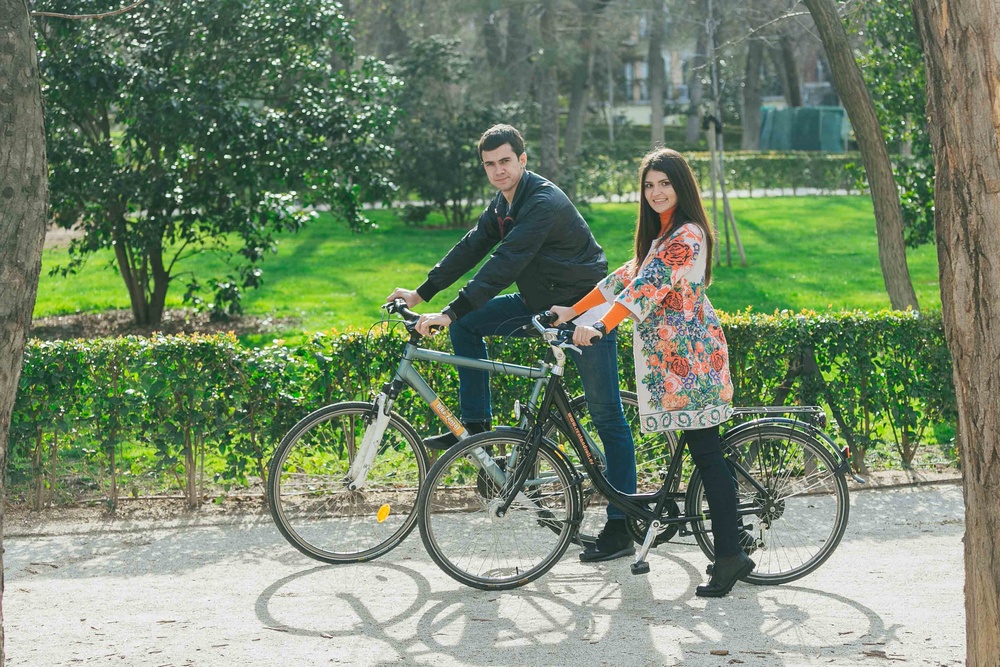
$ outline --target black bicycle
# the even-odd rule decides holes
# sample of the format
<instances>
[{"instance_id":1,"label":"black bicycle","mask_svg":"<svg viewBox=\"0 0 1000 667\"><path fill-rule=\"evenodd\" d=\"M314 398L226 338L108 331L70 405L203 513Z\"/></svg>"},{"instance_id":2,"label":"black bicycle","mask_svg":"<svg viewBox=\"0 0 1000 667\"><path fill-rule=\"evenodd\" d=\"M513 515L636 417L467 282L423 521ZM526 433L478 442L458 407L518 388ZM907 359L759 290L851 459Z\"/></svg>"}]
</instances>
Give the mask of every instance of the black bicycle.
<instances>
[{"instance_id":1,"label":"black bicycle","mask_svg":"<svg viewBox=\"0 0 1000 667\"><path fill-rule=\"evenodd\" d=\"M423 483L417 500L421 537L429 554L447 574L466 585L488 590L515 588L537 579L559 561L582 523L589 484L626 513L631 536L641 545L631 571L636 575L648 572L647 551L677 535L693 537L709 559L714 560L711 519L700 476L683 455L669 455L658 476L658 488L625 495L612 487L603 473L601 459L562 383L567 348L575 350L568 330L548 327L555 315L544 313L531 322L548 344L556 362L547 368L550 376L538 408L529 410L525 427L500 429L463 439L434 464ZM818 568L837 548L849 520L849 494L845 476L851 473L847 457L821 429L823 412L819 407L736 408L736 415L745 420L724 432L723 447L738 490L741 543L758 565L744 580L756 584L779 584L797 580ZM566 439L562 446L547 436L553 419ZM680 481L691 474L683 491Z\"/></svg>"}]
</instances>

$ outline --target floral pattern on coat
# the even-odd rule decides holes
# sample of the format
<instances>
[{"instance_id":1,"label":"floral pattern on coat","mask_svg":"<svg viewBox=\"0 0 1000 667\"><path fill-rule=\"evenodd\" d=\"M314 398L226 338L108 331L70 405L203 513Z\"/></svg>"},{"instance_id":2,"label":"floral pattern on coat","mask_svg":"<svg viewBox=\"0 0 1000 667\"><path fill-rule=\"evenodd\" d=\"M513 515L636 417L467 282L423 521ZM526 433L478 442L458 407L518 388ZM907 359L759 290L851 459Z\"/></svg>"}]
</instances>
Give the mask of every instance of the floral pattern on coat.
<instances>
[{"instance_id":1,"label":"floral pattern on coat","mask_svg":"<svg viewBox=\"0 0 1000 667\"><path fill-rule=\"evenodd\" d=\"M706 262L711 260L703 254L704 234L698 225L686 223L671 234L654 241L636 276L631 261L605 278L598 286L606 300L621 303L631 312L634 320L634 355L642 432L706 428L723 422L731 417L733 388L730 375L727 343L717 315L705 293Z\"/></svg>"}]
</instances>

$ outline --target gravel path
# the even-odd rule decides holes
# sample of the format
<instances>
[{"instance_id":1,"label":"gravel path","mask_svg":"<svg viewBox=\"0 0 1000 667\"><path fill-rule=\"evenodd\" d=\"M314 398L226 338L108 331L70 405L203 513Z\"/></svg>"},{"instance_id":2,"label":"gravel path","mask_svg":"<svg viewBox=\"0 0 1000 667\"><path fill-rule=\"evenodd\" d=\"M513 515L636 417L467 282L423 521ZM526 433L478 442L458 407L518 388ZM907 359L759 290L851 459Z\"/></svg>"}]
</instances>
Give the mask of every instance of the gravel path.
<instances>
[{"instance_id":1,"label":"gravel path","mask_svg":"<svg viewBox=\"0 0 1000 667\"><path fill-rule=\"evenodd\" d=\"M8 666L90 665L231 667L341 665L432 665L436 667L492 665L627 665L746 666L964 665L963 533L964 527L961 486L943 485L852 491L851 521L842 544L823 568L796 583L775 588L738 584L730 598L709 601L694 596L694 587L704 580L705 559L694 544L664 544L650 555L651 575L632 577L627 559L594 566L578 563L576 546L541 580L512 592L488 593L462 587L436 568L415 534L389 555L368 564L328 566L307 559L285 543L266 516L176 521L169 526L135 523L50 523L6 538L4 610Z\"/></svg>"}]
</instances>

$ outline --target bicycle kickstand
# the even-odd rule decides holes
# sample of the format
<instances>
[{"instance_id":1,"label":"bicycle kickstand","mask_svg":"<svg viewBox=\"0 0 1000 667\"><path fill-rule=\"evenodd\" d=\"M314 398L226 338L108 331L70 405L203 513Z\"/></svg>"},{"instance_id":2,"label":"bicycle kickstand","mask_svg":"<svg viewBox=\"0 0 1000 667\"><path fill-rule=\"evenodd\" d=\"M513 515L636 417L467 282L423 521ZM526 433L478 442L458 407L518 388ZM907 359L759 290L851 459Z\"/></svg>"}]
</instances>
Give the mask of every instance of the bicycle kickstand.
<instances>
[{"instance_id":1,"label":"bicycle kickstand","mask_svg":"<svg viewBox=\"0 0 1000 667\"><path fill-rule=\"evenodd\" d=\"M645 559L654 539L659 532L661 525L660 520L653 520L648 529L642 545L637 555L636 561L630 567L632 575L648 574L650 570L649 564Z\"/></svg>"}]
</instances>

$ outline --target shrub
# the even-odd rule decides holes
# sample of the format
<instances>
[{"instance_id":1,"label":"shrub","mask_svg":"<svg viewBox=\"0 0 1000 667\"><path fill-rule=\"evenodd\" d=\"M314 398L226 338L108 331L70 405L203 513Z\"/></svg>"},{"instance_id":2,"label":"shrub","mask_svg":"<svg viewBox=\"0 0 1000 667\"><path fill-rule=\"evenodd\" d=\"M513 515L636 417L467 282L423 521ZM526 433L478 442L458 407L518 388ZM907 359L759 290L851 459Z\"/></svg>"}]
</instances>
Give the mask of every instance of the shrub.
<instances>
[{"instance_id":1,"label":"shrub","mask_svg":"<svg viewBox=\"0 0 1000 667\"><path fill-rule=\"evenodd\" d=\"M68 462L91 458L99 462L111 480L100 489L112 507L117 501L116 479L122 469L137 470L161 480L172 480L193 506L202 501L209 475L219 489L262 486L271 451L293 424L310 411L339 400L368 400L391 378L406 340L399 330L383 327L368 331L318 333L301 345L289 348L280 342L261 348L243 349L232 335L105 339L92 341L28 342L12 423L8 472L12 489L36 507L58 500L53 492L69 480ZM783 312L770 315L745 312L722 316L730 348L736 405L822 404L833 416L832 431L851 448L855 468L863 470L873 449L909 467L928 433L949 431L956 418L950 359L939 314L900 312L820 314ZM514 399L526 400L529 383L514 376L494 376L494 418L501 423L510 421ZM530 366L543 354L538 339L490 340L490 357ZM393 407L422 434L441 430L431 409L407 389ZM458 377L454 366L421 363L421 374L446 402L456 405ZM627 322L619 339L620 367L632 368L632 343ZM634 374L623 369L621 386L634 391ZM444 336L425 341L438 350L450 346ZM581 391L575 372L567 374L571 394ZM133 453L151 447L151 460Z\"/></svg>"}]
</instances>

